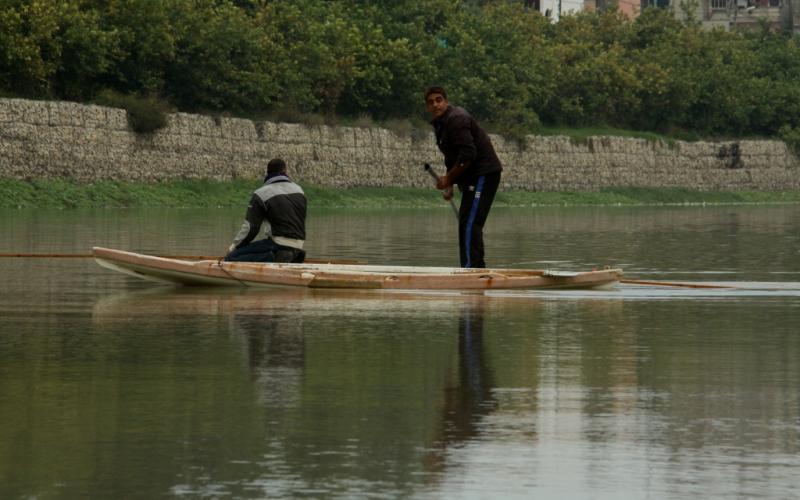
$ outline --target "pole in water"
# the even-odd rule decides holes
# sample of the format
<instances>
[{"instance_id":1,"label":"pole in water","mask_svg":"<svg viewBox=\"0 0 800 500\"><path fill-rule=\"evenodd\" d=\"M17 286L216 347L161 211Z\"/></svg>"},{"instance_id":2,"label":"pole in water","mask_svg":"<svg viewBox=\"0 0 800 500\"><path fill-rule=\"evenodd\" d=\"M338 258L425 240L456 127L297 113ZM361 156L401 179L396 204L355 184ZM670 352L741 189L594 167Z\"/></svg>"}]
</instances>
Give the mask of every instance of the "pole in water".
<instances>
[{"instance_id":1,"label":"pole in water","mask_svg":"<svg viewBox=\"0 0 800 500\"><path fill-rule=\"evenodd\" d=\"M439 177L434 171L429 163L425 163L423 167L425 171L429 173L435 181L439 182ZM458 210L452 197L451 197L449 201L452 208L457 219L459 218Z\"/></svg>"}]
</instances>

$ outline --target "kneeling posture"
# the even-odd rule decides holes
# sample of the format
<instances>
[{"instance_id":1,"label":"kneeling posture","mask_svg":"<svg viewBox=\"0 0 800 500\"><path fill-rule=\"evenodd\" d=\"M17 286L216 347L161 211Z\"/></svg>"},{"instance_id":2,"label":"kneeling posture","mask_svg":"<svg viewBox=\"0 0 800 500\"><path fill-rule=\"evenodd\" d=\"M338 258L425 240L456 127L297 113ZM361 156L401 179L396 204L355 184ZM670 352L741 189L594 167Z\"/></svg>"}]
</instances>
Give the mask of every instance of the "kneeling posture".
<instances>
[{"instance_id":1,"label":"kneeling posture","mask_svg":"<svg viewBox=\"0 0 800 500\"><path fill-rule=\"evenodd\" d=\"M288 177L285 161L275 158L268 163L264 184L252 194L243 225L228 250L224 261L262 262L284 262L303 263L305 256L303 249L305 237L305 222L307 207L307 201L303 190ZM254 241L262 225L265 225L265 239Z\"/></svg>"}]
</instances>

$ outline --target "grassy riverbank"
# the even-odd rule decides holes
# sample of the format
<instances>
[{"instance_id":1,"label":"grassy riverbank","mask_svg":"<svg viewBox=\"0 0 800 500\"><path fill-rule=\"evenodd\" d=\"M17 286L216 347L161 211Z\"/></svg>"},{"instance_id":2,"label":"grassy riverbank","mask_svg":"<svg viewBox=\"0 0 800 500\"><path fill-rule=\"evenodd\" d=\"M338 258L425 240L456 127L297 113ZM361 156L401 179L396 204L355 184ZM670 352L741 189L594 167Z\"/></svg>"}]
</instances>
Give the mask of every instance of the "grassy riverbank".
<instances>
[{"instance_id":1,"label":"grassy riverbank","mask_svg":"<svg viewBox=\"0 0 800 500\"><path fill-rule=\"evenodd\" d=\"M0 208L21 209L39 207L64 209L75 208L174 207L244 207L250 194L259 184L256 180L219 181L199 180L174 181L155 184L108 182L81 184L63 180L50 180L24 181L0 179ZM772 192L741 191L737 192L708 192L677 188L614 188L595 192L548 192L502 191L498 193L495 206L545 206L701 204L795 203L800 203L800 191ZM304 186L311 207L332 208L348 207L379 208L399 207L406 208L443 206L443 202L436 190L413 188L358 188L342 189L314 186Z\"/></svg>"}]
</instances>

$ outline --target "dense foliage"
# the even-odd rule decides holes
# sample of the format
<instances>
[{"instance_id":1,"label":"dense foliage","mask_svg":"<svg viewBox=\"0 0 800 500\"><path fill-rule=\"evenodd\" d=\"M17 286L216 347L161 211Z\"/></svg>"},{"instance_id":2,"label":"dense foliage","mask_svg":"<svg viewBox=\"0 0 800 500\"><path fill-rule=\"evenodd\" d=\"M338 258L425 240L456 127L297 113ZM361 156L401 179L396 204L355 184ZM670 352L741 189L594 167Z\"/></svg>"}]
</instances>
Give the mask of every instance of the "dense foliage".
<instances>
[{"instance_id":1,"label":"dense foliage","mask_svg":"<svg viewBox=\"0 0 800 500\"><path fill-rule=\"evenodd\" d=\"M497 132L533 132L540 124L574 126L600 125L669 133L688 132L704 135L800 135L800 50L797 38L765 29L747 33L702 30L693 22L682 23L668 10L651 8L632 21L614 11L569 15L556 24L516 1L418 0L170 0L3 0L0 4L0 93L16 96L91 101L109 90L118 94L159 97L182 111L227 112L255 117L278 113L419 120L424 114L421 91L434 82L448 87L452 101L466 107Z\"/></svg>"}]
</instances>

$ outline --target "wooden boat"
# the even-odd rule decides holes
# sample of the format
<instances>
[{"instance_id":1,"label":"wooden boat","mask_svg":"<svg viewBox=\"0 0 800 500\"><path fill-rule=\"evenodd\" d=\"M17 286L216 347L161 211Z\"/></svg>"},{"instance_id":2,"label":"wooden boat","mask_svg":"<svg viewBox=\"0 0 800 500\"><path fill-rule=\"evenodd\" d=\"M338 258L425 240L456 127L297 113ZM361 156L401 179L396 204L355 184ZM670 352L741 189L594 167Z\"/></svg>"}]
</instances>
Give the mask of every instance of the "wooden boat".
<instances>
[{"instance_id":1,"label":"wooden boat","mask_svg":"<svg viewBox=\"0 0 800 500\"><path fill-rule=\"evenodd\" d=\"M585 288L608 287L622 279L622 271L618 269L607 269L584 272L571 272L517 269L471 269L440 267L394 266L339 264L246 263L211 260L192 261L159 257L112 249L96 247L91 251L95 259L101 266L137 277L165 283L188 285L203 285L356 289L419 290L496 290L500 289Z\"/></svg>"}]
</instances>

